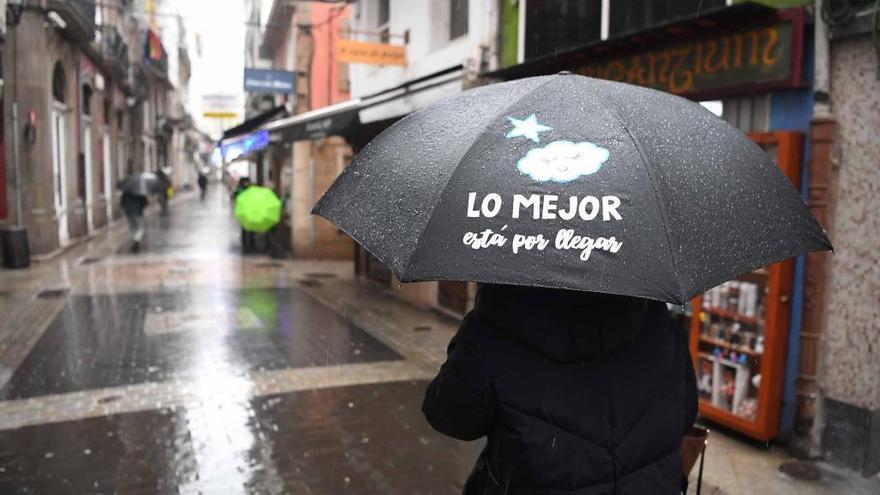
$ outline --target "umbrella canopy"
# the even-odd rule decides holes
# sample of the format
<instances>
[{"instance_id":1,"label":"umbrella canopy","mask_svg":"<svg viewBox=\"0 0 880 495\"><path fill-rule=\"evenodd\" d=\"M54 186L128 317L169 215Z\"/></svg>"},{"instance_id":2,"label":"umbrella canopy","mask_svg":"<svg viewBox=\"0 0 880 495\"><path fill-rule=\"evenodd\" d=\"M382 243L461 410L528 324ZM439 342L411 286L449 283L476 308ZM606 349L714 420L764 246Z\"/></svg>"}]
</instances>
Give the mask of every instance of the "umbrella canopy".
<instances>
[{"instance_id":1,"label":"umbrella canopy","mask_svg":"<svg viewBox=\"0 0 880 495\"><path fill-rule=\"evenodd\" d=\"M672 95L640 87L563 73L480 87L439 102L409 116L387 129L357 155L313 210L326 217L386 264L401 281L460 280L594 291L683 303L698 293L741 274L801 253L832 248L828 239L796 191L767 154L750 139L697 104Z\"/></svg>"},{"instance_id":2,"label":"umbrella canopy","mask_svg":"<svg viewBox=\"0 0 880 495\"><path fill-rule=\"evenodd\" d=\"M157 194L163 191L167 185L158 175L152 172L141 172L132 174L123 179L118 183L117 187L122 191L133 195L146 196L150 194Z\"/></svg>"},{"instance_id":3,"label":"umbrella canopy","mask_svg":"<svg viewBox=\"0 0 880 495\"><path fill-rule=\"evenodd\" d=\"M251 186L237 195L235 202L235 215L242 227L248 231L262 233L267 232L280 221L282 203L271 189L260 186Z\"/></svg>"}]
</instances>

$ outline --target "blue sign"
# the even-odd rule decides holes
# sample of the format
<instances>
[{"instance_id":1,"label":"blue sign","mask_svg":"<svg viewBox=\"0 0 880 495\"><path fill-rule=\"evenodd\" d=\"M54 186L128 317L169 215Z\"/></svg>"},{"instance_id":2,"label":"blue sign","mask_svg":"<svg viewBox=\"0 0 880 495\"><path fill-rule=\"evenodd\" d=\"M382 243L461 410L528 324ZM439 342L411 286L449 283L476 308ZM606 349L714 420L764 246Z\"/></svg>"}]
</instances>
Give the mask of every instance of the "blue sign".
<instances>
[{"instance_id":1,"label":"blue sign","mask_svg":"<svg viewBox=\"0 0 880 495\"><path fill-rule=\"evenodd\" d=\"M269 135L267 130L260 130L248 134L230 143L221 144L221 152L223 157L228 160L233 160L238 157L246 155L251 152L261 150L267 147L269 143Z\"/></svg>"},{"instance_id":2,"label":"blue sign","mask_svg":"<svg viewBox=\"0 0 880 495\"><path fill-rule=\"evenodd\" d=\"M293 72L280 70L271 70L244 68L244 91L252 93L267 93L290 94L295 93L295 76Z\"/></svg>"}]
</instances>

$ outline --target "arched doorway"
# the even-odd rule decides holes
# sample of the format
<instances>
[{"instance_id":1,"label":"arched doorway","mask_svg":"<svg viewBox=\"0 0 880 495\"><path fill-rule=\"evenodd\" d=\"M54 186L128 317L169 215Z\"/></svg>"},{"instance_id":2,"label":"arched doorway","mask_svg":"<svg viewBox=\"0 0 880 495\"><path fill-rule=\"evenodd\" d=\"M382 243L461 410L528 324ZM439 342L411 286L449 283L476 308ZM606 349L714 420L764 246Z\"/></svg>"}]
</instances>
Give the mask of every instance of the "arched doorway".
<instances>
[{"instance_id":1,"label":"arched doorway","mask_svg":"<svg viewBox=\"0 0 880 495\"><path fill-rule=\"evenodd\" d=\"M52 76L52 93L51 124L52 146L53 181L55 217L58 224L58 235L59 245L64 245L69 238L67 211L68 200L67 195L67 167L66 144L67 132L66 113L68 108L67 103L67 79L66 72L60 62L56 62Z\"/></svg>"}]
</instances>

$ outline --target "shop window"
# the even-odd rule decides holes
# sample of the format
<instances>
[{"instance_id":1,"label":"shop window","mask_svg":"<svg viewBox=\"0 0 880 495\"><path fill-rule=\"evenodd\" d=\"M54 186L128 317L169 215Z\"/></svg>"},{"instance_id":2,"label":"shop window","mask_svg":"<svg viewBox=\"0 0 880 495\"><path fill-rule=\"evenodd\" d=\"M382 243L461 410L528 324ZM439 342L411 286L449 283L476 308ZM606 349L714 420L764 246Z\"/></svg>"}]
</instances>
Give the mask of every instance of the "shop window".
<instances>
[{"instance_id":1,"label":"shop window","mask_svg":"<svg viewBox=\"0 0 880 495\"><path fill-rule=\"evenodd\" d=\"M469 12L469 0L450 0L449 23L449 39L452 40L464 36L468 33Z\"/></svg>"},{"instance_id":2,"label":"shop window","mask_svg":"<svg viewBox=\"0 0 880 495\"><path fill-rule=\"evenodd\" d=\"M82 85L82 107L81 112L85 115L91 115L91 110L92 96L93 92L90 86L86 84Z\"/></svg>"},{"instance_id":3,"label":"shop window","mask_svg":"<svg viewBox=\"0 0 880 495\"><path fill-rule=\"evenodd\" d=\"M66 103L66 75L62 65L60 62L56 62L53 70L52 83L52 93L55 100L61 103Z\"/></svg>"},{"instance_id":4,"label":"shop window","mask_svg":"<svg viewBox=\"0 0 880 495\"><path fill-rule=\"evenodd\" d=\"M610 3L610 24L609 29L611 38L648 29L652 27L698 16L704 12L726 6L726 0L616 0Z\"/></svg>"},{"instance_id":5,"label":"shop window","mask_svg":"<svg viewBox=\"0 0 880 495\"><path fill-rule=\"evenodd\" d=\"M527 60L537 58L601 39L601 0L544 0L526 2L526 20L524 46L524 55Z\"/></svg>"}]
</instances>

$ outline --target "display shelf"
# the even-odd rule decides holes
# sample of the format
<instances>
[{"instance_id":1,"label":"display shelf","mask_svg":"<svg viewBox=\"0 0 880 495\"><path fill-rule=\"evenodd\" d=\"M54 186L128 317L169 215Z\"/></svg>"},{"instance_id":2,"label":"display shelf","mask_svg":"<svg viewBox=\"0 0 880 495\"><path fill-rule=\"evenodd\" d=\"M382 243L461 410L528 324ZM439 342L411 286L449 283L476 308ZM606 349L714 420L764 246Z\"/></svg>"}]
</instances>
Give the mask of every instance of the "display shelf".
<instances>
[{"instance_id":1,"label":"display shelf","mask_svg":"<svg viewBox=\"0 0 880 495\"><path fill-rule=\"evenodd\" d=\"M706 291L706 308L701 295L690 302L696 317L690 318L690 345L697 378L700 414L703 419L713 421L761 441L773 439L778 434L780 418L793 277L793 260L787 260L737 277L734 281ZM798 187L803 137L800 133L781 131L766 133L755 133L748 135L773 156L783 173ZM733 362L727 359L731 352L750 357L745 363ZM734 344L728 339L749 341L746 346Z\"/></svg>"},{"instance_id":2,"label":"display shelf","mask_svg":"<svg viewBox=\"0 0 880 495\"><path fill-rule=\"evenodd\" d=\"M746 347L733 345L722 340L701 335L699 338L701 342L707 343L717 347L721 347L738 353L742 353L757 358L761 358L762 354Z\"/></svg>"},{"instance_id":3,"label":"display shelf","mask_svg":"<svg viewBox=\"0 0 880 495\"><path fill-rule=\"evenodd\" d=\"M703 307L701 310L705 312L713 314L720 317L740 322L758 326L764 324L759 318L746 316L734 311L711 307Z\"/></svg>"}]
</instances>

